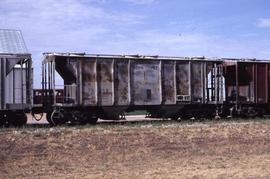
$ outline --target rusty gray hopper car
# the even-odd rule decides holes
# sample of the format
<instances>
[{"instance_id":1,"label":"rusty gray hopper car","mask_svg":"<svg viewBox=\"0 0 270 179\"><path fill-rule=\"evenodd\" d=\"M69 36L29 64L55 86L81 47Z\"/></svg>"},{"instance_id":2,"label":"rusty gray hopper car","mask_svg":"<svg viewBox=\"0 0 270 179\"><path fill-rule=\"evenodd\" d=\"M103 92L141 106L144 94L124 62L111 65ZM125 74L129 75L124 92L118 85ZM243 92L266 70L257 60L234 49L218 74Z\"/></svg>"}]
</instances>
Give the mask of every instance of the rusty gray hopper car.
<instances>
[{"instance_id":1,"label":"rusty gray hopper car","mask_svg":"<svg viewBox=\"0 0 270 179\"><path fill-rule=\"evenodd\" d=\"M20 31L14 30L0 29L0 126L5 125L21 126L27 122L27 118L25 112L29 112L31 108L32 98L31 100L32 83L31 54L27 53L27 49L26 48Z\"/></svg>"},{"instance_id":2,"label":"rusty gray hopper car","mask_svg":"<svg viewBox=\"0 0 270 179\"><path fill-rule=\"evenodd\" d=\"M45 92L43 101L47 111L47 120L52 124L61 124L69 121L73 122L84 123L88 122L95 123L98 118L112 120L123 118L123 113L136 110L146 110L149 117L168 118L176 119L180 117L183 118L188 118L192 115L213 115L223 102L224 98L224 79L222 75L222 61L202 58L188 58L172 57L150 56L126 55L102 55L59 53L44 53L43 68L43 88ZM56 84L61 84L64 90L63 103L57 103L55 94L55 90L60 86Z\"/></svg>"}]
</instances>

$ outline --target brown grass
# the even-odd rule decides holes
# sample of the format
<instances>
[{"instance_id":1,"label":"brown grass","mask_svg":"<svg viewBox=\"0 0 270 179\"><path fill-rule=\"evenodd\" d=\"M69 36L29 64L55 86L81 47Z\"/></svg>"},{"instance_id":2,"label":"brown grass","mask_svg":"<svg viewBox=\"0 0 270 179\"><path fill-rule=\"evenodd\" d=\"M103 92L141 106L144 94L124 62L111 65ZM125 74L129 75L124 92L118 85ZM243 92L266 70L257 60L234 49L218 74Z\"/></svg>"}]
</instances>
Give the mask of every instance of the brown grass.
<instances>
[{"instance_id":1,"label":"brown grass","mask_svg":"<svg viewBox=\"0 0 270 179\"><path fill-rule=\"evenodd\" d=\"M0 177L5 178L50 178L54 177L61 178L171 178L270 178L270 120L265 120L256 122L219 122L197 123L192 124L171 122L161 123L157 125L150 123L145 123L133 125L98 125L94 127L70 127L42 128L0 129Z\"/></svg>"}]
</instances>

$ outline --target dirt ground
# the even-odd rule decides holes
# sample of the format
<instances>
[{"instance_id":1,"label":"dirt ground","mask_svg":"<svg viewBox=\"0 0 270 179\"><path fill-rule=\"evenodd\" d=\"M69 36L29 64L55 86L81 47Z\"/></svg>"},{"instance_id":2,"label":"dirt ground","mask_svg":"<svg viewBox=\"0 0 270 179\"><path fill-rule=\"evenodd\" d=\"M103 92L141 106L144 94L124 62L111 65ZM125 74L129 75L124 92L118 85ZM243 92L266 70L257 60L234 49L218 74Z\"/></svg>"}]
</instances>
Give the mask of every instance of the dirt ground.
<instances>
[{"instance_id":1,"label":"dirt ground","mask_svg":"<svg viewBox=\"0 0 270 179\"><path fill-rule=\"evenodd\" d=\"M30 126L18 129L14 128L4 128L0 129L0 178L122 178L242 178L270 178L270 120L257 120L256 122L250 121L243 121L239 122L231 121L226 122L222 121L217 122L191 123L167 121L143 122L120 124L98 124L95 126L68 126L51 128L44 126Z\"/></svg>"}]
</instances>

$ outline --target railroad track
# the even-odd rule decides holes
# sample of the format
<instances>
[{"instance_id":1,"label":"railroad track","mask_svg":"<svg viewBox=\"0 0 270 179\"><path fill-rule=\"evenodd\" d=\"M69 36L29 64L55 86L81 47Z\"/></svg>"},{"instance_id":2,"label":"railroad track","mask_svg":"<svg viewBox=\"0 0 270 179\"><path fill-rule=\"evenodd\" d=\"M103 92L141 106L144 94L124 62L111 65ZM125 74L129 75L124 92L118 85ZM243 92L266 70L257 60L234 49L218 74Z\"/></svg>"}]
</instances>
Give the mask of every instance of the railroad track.
<instances>
[{"instance_id":1,"label":"railroad track","mask_svg":"<svg viewBox=\"0 0 270 179\"><path fill-rule=\"evenodd\" d=\"M103 120L99 119L96 125L93 125L98 127L101 126L108 126L113 125L111 126L122 125L127 125L125 126L134 125L140 125L144 126L149 125L155 125L182 124L188 124L192 125L195 124L214 123L218 122L219 123L226 122L231 123L236 122L234 123L245 122L253 122L266 120L270 120L270 116L266 116L263 118L256 118L252 119L236 118L224 119L226 118L216 119L201 119L197 120L195 119L181 120L175 121L170 119L152 118L145 118L145 115L135 115L131 116L126 116L126 120L120 120L114 121L116 120ZM36 121L32 118L28 118L28 121L25 127L36 127L40 128L47 127L51 127L47 121L46 122L46 117L43 117L40 121ZM61 125L64 126L84 126L82 125L67 124L65 125ZM88 126L94 126L89 124Z\"/></svg>"}]
</instances>

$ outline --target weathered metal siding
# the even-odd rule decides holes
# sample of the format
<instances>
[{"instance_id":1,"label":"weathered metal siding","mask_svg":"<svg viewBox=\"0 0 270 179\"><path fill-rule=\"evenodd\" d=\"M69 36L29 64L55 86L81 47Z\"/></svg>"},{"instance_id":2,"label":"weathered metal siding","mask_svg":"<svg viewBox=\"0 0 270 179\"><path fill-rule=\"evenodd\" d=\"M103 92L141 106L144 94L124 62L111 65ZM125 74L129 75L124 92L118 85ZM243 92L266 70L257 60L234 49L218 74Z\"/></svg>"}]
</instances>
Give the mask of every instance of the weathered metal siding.
<instances>
[{"instance_id":1,"label":"weathered metal siding","mask_svg":"<svg viewBox=\"0 0 270 179\"><path fill-rule=\"evenodd\" d=\"M254 86L256 85L254 80L256 77L254 69L255 69L255 64L245 63L239 63L238 66L239 66L241 70L239 70L239 94L240 98L239 101L243 100L247 102L255 102L254 94L256 93ZM246 82L244 83L244 85L242 81Z\"/></svg>"},{"instance_id":2,"label":"weathered metal siding","mask_svg":"<svg viewBox=\"0 0 270 179\"><path fill-rule=\"evenodd\" d=\"M26 84L25 86L26 78L26 69L24 69L23 68L22 73L20 68L13 68L11 72L6 76L6 84L5 88L6 92L5 99L7 104L17 104L26 103L27 96L26 95Z\"/></svg>"},{"instance_id":3,"label":"weathered metal siding","mask_svg":"<svg viewBox=\"0 0 270 179\"><path fill-rule=\"evenodd\" d=\"M67 61L67 65L66 63L68 70L69 68L69 72L78 79L78 75L80 74L78 74L79 68L78 70L79 65L78 64L79 60L75 58L69 58Z\"/></svg>"},{"instance_id":4,"label":"weathered metal siding","mask_svg":"<svg viewBox=\"0 0 270 179\"><path fill-rule=\"evenodd\" d=\"M210 61L190 60L148 59L137 58L105 57L94 57L81 58L73 57L66 57L66 61L63 67L69 70L60 69L58 64L57 69L63 78L69 81L66 85L66 91L73 100L79 102L74 104L88 106L111 106L148 105L171 105L185 103L202 103L215 101L213 87L209 93L208 84L208 75L213 76L213 69L216 62ZM56 63L63 63L62 55ZM222 95L220 91L218 95ZM222 90L220 88L216 90Z\"/></svg>"},{"instance_id":5,"label":"weathered metal siding","mask_svg":"<svg viewBox=\"0 0 270 179\"><path fill-rule=\"evenodd\" d=\"M162 66L162 96L163 104L176 104L176 76L175 61L163 61Z\"/></svg>"},{"instance_id":6,"label":"weathered metal siding","mask_svg":"<svg viewBox=\"0 0 270 179\"><path fill-rule=\"evenodd\" d=\"M130 60L122 60L118 59L120 60L115 60L114 72L115 72L114 84L115 100L115 105L129 105L130 103Z\"/></svg>"},{"instance_id":7,"label":"weathered metal siding","mask_svg":"<svg viewBox=\"0 0 270 179\"><path fill-rule=\"evenodd\" d=\"M98 104L102 106L109 106L114 105L114 83L113 79L114 79L113 73L114 61L113 59L99 59L97 62L97 72L98 76L97 80L98 84Z\"/></svg>"},{"instance_id":8,"label":"weathered metal siding","mask_svg":"<svg viewBox=\"0 0 270 179\"><path fill-rule=\"evenodd\" d=\"M72 82L70 81L66 81L68 82L64 84L66 85L65 87L66 101L68 101L68 103L78 104L78 85L77 87L78 81L78 76L79 78L78 69L79 65L78 64L79 61L80 60L71 58L72 59L68 59L67 62L66 67L62 67L65 68L67 68L71 74L70 75L74 76L76 79L76 81Z\"/></svg>"},{"instance_id":9,"label":"weathered metal siding","mask_svg":"<svg viewBox=\"0 0 270 179\"><path fill-rule=\"evenodd\" d=\"M202 102L203 94L203 86L204 88L203 81L203 76L202 67L203 63L201 62L192 62L191 69L191 87L192 99L193 101Z\"/></svg>"},{"instance_id":10,"label":"weathered metal siding","mask_svg":"<svg viewBox=\"0 0 270 179\"><path fill-rule=\"evenodd\" d=\"M96 68L96 64L97 64L95 59L91 59L89 60L82 60L82 101L83 105L96 105L97 103L97 81Z\"/></svg>"},{"instance_id":11,"label":"weathered metal siding","mask_svg":"<svg viewBox=\"0 0 270 179\"><path fill-rule=\"evenodd\" d=\"M267 78L268 74L267 73L267 67L266 65L268 64L258 64L257 67L257 102L260 103L266 103L267 101L267 91L268 93Z\"/></svg>"},{"instance_id":12,"label":"weathered metal siding","mask_svg":"<svg viewBox=\"0 0 270 179\"><path fill-rule=\"evenodd\" d=\"M190 96L190 66L190 62L186 61L188 62L176 62L176 84L177 96Z\"/></svg>"},{"instance_id":13,"label":"weathered metal siding","mask_svg":"<svg viewBox=\"0 0 270 179\"><path fill-rule=\"evenodd\" d=\"M132 83L133 103L135 105L160 105L161 103L161 61L143 61L137 60L139 61L134 61L132 68L132 75L131 73L133 79Z\"/></svg>"}]
</instances>

